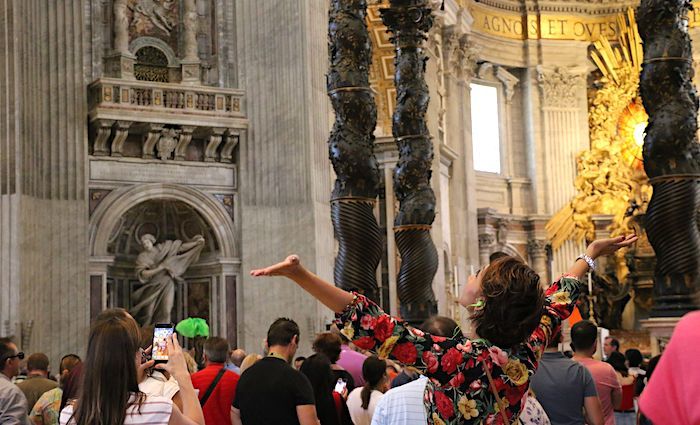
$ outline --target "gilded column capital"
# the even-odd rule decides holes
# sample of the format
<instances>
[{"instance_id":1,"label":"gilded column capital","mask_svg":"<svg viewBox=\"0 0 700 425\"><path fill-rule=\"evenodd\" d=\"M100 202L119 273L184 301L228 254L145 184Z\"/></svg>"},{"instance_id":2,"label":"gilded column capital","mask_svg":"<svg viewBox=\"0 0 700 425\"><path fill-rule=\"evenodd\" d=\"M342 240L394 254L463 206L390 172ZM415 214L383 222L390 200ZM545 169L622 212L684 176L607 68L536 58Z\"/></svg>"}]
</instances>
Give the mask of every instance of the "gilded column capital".
<instances>
[{"instance_id":1,"label":"gilded column capital","mask_svg":"<svg viewBox=\"0 0 700 425\"><path fill-rule=\"evenodd\" d=\"M576 100L579 96L579 91L585 86L585 77L583 72L570 71L560 67L549 70L539 66L537 68L537 78L543 97L545 106L556 107L572 107L576 104Z\"/></svg>"}]
</instances>

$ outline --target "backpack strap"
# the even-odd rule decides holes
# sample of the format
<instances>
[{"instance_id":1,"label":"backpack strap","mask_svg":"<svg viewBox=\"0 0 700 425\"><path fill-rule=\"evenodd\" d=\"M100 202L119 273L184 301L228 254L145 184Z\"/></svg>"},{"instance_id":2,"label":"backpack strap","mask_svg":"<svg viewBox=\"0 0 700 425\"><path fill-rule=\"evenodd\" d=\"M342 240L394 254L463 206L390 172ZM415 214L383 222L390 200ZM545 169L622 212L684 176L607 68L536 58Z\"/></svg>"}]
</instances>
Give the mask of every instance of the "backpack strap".
<instances>
[{"instance_id":1,"label":"backpack strap","mask_svg":"<svg viewBox=\"0 0 700 425\"><path fill-rule=\"evenodd\" d=\"M205 407L204 406L210 397L213 392L215 388L218 384L226 371L226 368L222 366L222 367L218 373L215 378L207 389L204 394L200 400L201 407Z\"/></svg>"}]
</instances>

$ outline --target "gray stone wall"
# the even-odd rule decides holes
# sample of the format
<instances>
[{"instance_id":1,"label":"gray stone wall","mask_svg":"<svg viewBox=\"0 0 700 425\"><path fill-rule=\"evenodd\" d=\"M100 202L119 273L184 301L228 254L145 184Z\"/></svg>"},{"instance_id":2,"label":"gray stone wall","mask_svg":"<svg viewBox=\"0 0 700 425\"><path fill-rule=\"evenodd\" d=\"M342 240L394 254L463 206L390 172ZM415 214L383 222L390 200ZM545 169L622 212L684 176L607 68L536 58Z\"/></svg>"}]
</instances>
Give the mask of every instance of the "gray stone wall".
<instances>
[{"instance_id":1,"label":"gray stone wall","mask_svg":"<svg viewBox=\"0 0 700 425\"><path fill-rule=\"evenodd\" d=\"M2 114L3 171L0 175L0 185L4 188L0 206L0 258L9 258L9 264L0 271L1 318L11 324L0 329L0 333L13 333L22 336L22 349L27 352L46 351L55 366L61 355L78 350L83 346L88 322L87 275L86 124L86 85L84 59L86 44L83 6L81 2L57 2L45 0L7 0L2 12L4 32L0 39L0 59L5 63L0 70ZM29 336L30 322L34 325Z\"/></svg>"},{"instance_id":2,"label":"gray stone wall","mask_svg":"<svg viewBox=\"0 0 700 425\"><path fill-rule=\"evenodd\" d=\"M331 123L331 111L325 94L327 5L324 0L261 2L257 0L239 0L235 2L240 87L246 91L249 102L250 131L246 144L241 146L242 260L243 279L239 286L242 303L239 326L241 345L248 350L258 350L269 325L276 317L287 316L296 319L300 326L302 342L308 342L315 332L320 330L324 315L328 318L328 311L292 283L279 278L254 280L247 275L247 270L281 260L290 253L298 253L306 265L326 279L331 279L334 252L329 207L331 177L326 145ZM308 352L310 344L302 344L302 351Z\"/></svg>"}]
</instances>

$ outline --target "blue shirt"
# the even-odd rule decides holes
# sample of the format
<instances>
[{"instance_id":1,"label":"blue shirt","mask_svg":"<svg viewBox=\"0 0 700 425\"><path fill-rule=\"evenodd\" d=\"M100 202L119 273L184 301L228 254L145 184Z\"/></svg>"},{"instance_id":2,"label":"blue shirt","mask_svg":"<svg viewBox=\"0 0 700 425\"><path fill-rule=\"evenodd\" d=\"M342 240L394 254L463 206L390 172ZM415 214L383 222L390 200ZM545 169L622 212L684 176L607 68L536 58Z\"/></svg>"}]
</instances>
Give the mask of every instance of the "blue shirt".
<instances>
[{"instance_id":1,"label":"blue shirt","mask_svg":"<svg viewBox=\"0 0 700 425\"><path fill-rule=\"evenodd\" d=\"M425 390L428 380L424 375L419 378L411 382L390 390L382 397L376 407L372 420L372 425L394 425L417 424L423 424L427 423L427 415L424 405L424 396Z\"/></svg>"}]
</instances>

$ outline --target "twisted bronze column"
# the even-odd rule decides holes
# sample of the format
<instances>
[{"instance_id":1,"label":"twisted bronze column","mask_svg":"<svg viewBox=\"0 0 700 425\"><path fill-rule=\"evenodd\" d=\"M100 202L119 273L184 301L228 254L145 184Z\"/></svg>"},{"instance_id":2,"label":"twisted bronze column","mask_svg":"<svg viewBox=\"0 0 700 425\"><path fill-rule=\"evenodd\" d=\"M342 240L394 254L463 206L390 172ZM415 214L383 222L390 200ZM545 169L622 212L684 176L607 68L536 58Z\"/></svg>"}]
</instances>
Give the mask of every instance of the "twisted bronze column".
<instances>
[{"instance_id":1,"label":"twisted bronze column","mask_svg":"<svg viewBox=\"0 0 700 425\"><path fill-rule=\"evenodd\" d=\"M373 93L369 84L369 68L371 61L371 46L366 24L366 0L331 0L329 14L329 50L330 68L327 78L327 88L335 113L335 122L328 142L330 159L337 176L331 202L331 216L334 228L334 235L339 245L338 253L335 261L334 278L336 285L347 290L357 290L379 303L376 270L382 255L382 236L373 212L380 172L373 152L376 121L376 106Z\"/></svg>"},{"instance_id":2,"label":"twisted bronze column","mask_svg":"<svg viewBox=\"0 0 700 425\"><path fill-rule=\"evenodd\" d=\"M698 308L697 296L700 289L700 233L698 229L698 209L700 205L700 149L697 138L697 121L698 97L692 82L693 73L691 43L687 28L687 15L692 3L686 0L642 0L638 12L639 31L644 44L644 61L640 81L641 94L649 119L643 152L645 170L653 187L653 195L647 210L645 228L656 255L653 317L677 317Z\"/></svg>"},{"instance_id":3,"label":"twisted bronze column","mask_svg":"<svg viewBox=\"0 0 700 425\"><path fill-rule=\"evenodd\" d=\"M382 20L392 34L391 39L395 47L395 75L394 80L397 92L396 109L393 115L392 132L398 146L399 158L394 174L394 189L400 204L394 223L396 242L402 260L397 283L402 317L412 323L419 323L437 312L436 300L432 288L432 282L438 266L438 254L429 232L435 216L435 196L430 185L433 148L425 117L429 101L428 89L424 76L427 58L421 46L433 23L433 16L425 0L390 0L390 8L381 10Z\"/></svg>"}]
</instances>

